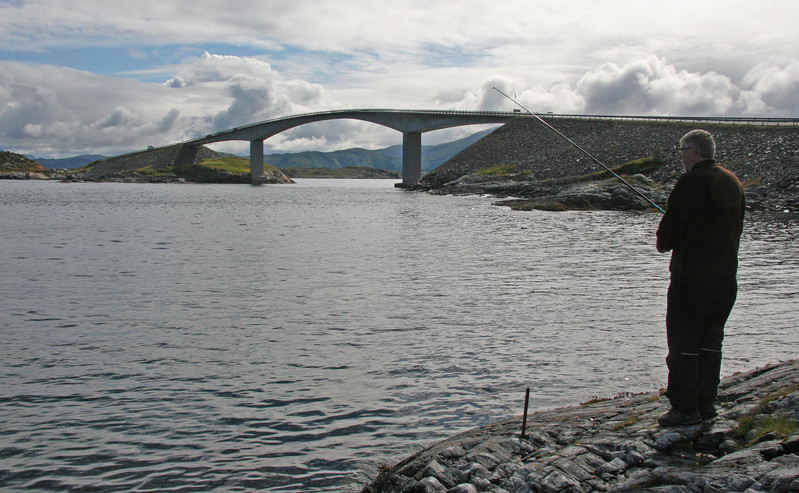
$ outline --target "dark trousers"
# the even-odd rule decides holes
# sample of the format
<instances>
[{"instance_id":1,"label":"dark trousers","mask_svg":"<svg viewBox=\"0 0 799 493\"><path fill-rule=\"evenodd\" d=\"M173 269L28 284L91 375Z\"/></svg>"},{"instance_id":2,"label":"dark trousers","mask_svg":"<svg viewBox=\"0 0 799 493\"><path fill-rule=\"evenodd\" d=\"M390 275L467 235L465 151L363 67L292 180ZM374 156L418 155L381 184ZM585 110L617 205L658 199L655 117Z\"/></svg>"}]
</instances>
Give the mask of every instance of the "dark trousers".
<instances>
[{"instance_id":1,"label":"dark trousers","mask_svg":"<svg viewBox=\"0 0 799 493\"><path fill-rule=\"evenodd\" d=\"M723 282L685 283L672 281L668 291L667 313L666 322L668 348L669 352L666 360L669 372L667 394L672 407L685 412L693 411L699 406L711 405L716 399L720 375L722 341L724 336L724 327L737 297L737 284L735 279Z\"/></svg>"}]
</instances>

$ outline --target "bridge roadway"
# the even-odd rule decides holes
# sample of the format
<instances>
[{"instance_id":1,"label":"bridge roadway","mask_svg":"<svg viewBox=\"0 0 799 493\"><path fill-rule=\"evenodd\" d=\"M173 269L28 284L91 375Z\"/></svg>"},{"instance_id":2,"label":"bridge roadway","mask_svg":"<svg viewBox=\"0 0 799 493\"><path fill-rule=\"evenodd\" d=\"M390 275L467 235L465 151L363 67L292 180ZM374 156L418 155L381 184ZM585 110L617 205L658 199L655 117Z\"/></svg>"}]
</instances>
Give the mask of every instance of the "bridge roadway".
<instances>
[{"instance_id":1,"label":"bridge roadway","mask_svg":"<svg viewBox=\"0 0 799 493\"><path fill-rule=\"evenodd\" d=\"M478 124L505 123L514 118L531 115L518 112L478 111L401 110L395 109L349 109L301 114L283 117L239 127L183 142L188 145L197 146L218 142L237 140L250 142L250 170L253 182L258 182L264 173L263 144L265 139L292 128L314 122L338 119L355 119L382 125L403 133L402 185L416 184L421 176L421 133L457 126ZM793 118L708 117L589 115L568 115L547 113L544 117L629 120L686 121L700 121L721 123L795 125L799 123L799 119Z\"/></svg>"},{"instance_id":2,"label":"bridge roadway","mask_svg":"<svg viewBox=\"0 0 799 493\"><path fill-rule=\"evenodd\" d=\"M263 174L264 165L263 156L263 140L294 127L314 122L337 119L356 119L382 125L402 132L402 184L413 184L421 178L421 134L425 132L463 125L501 123L525 115L518 112L468 111L407 110L386 109L352 109L302 114L278 118L231 129L184 142L186 144L196 146L231 140L250 141L250 171L255 183Z\"/></svg>"}]
</instances>

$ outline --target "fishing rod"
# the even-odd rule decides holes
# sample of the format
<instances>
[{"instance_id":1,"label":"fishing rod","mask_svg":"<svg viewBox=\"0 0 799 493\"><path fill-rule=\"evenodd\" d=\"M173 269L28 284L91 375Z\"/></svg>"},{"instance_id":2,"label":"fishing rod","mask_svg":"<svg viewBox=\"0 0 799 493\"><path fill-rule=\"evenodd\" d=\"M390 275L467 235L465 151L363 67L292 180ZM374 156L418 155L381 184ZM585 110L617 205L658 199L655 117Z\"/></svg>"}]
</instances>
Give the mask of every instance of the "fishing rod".
<instances>
[{"instance_id":1,"label":"fishing rod","mask_svg":"<svg viewBox=\"0 0 799 493\"><path fill-rule=\"evenodd\" d=\"M536 114L532 112L499 89L495 87L492 88L514 103L547 127L587 156L596 163L603 167L603 168L648 202L662 213L666 212L651 199L612 170L597 158L590 153L565 135Z\"/></svg>"}]
</instances>

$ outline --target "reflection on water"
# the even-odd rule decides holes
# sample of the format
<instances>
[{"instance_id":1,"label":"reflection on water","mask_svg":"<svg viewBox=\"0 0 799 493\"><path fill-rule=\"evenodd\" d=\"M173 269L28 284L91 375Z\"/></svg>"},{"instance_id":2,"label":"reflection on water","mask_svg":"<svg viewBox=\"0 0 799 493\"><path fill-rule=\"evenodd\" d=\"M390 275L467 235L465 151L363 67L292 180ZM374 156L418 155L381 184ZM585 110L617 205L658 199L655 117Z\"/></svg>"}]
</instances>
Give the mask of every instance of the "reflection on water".
<instances>
[{"instance_id":1,"label":"reflection on water","mask_svg":"<svg viewBox=\"0 0 799 493\"><path fill-rule=\"evenodd\" d=\"M668 282L668 256L655 253L653 236L658 214L595 212L515 212L490 205L490 198L433 196L394 190L392 181L302 180L296 186L244 186L6 183L0 185L4 222L0 237L3 300L0 355L0 487L48 490L196 490L357 491L382 462L393 462L433 440L520 412L525 387L530 385L533 408L573 404L598 396L654 390L665 385L665 293ZM727 329L724 374L796 356L798 282L797 220L789 215L750 215L742 244L739 299Z\"/></svg>"}]
</instances>

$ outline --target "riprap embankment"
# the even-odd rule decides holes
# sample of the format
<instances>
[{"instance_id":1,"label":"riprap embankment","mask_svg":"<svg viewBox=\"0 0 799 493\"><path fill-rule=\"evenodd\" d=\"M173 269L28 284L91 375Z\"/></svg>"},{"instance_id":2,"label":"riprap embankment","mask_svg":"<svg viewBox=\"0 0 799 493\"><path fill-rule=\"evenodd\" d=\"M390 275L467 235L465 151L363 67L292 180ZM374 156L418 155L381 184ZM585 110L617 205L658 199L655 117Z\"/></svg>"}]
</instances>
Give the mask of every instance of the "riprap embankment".
<instances>
[{"instance_id":1,"label":"riprap embankment","mask_svg":"<svg viewBox=\"0 0 799 493\"><path fill-rule=\"evenodd\" d=\"M694 128L703 128L714 134L717 145L717 161L737 174L744 184L749 210L799 211L799 125L739 125L703 122L673 122L556 118L549 121L559 131L663 207L674 182L683 169L675 150L682 135ZM521 117L499 128L464 150L422 178L416 189L445 194L488 194L508 199L501 204L522 209L580 209L643 210L652 206L581 151L532 117Z\"/></svg>"}]
</instances>

